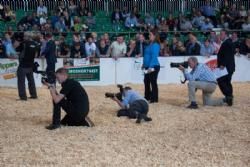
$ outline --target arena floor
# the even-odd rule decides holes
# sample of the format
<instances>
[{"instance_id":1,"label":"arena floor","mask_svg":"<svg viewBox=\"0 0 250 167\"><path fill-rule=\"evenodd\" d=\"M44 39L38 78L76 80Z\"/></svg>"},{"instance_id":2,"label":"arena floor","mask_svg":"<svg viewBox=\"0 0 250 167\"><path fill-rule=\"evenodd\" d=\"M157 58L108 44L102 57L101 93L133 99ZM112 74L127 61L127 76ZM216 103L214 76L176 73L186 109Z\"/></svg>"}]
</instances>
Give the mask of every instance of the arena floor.
<instances>
[{"instance_id":1,"label":"arena floor","mask_svg":"<svg viewBox=\"0 0 250 167\"><path fill-rule=\"evenodd\" d=\"M139 166L185 167L187 166L194 167L198 166L203 167L221 166L230 167L250 167L250 83L234 83L235 99L235 105L232 107L204 107L200 105L199 110L189 110L184 108L187 106L187 91L185 85L160 85L160 102L157 104L151 104L149 115L152 117L153 121L149 123L136 124L134 120L130 120L126 118L119 118L115 117L118 107L112 100L103 98L106 91L112 91L116 90L115 86L99 87L85 87L89 95L91 106L90 117L96 126L92 128L78 127L66 127L53 131L48 131L44 127L50 123L52 106L49 93L46 88L38 88L39 100L29 100L26 102L16 101L17 97L17 90L10 88L0 88L0 167L11 166L79 166L83 167L94 166L102 167L119 166L126 166L130 167ZM143 85L132 85L133 88L143 93ZM214 97L221 97L218 88ZM198 91L198 97L202 96Z\"/></svg>"}]
</instances>

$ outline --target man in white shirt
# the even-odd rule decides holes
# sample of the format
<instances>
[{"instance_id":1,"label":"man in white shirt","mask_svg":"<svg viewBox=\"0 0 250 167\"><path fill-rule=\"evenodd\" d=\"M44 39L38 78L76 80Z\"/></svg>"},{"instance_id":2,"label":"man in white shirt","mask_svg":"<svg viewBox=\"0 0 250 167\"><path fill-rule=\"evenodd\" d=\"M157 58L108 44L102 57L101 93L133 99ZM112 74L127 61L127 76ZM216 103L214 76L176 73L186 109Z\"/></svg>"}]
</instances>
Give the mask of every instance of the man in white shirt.
<instances>
[{"instance_id":1,"label":"man in white shirt","mask_svg":"<svg viewBox=\"0 0 250 167\"><path fill-rule=\"evenodd\" d=\"M45 6L44 5L42 1L40 0L39 3L39 5L37 9L37 14L39 17L42 16L46 16L47 14L47 7Z\"/></svg>"},{"instance_id":2,"label":"man in white shirt","mask_svg":"<svg viewBox=\"0 0 250 167\"><path fill-rule=\"evenodd\" d=\"M120 36L117 36L117 40L112 43L111 45L108 54L109 52L109 56L110 54L112 58L116 59L120 57L124 57L127 51L127 47L125 41L124 43L124 39L122 35L118 35Z\"/></svg>"},{"instance_id":3,"label":"man in white shirt","mask_svg":"<svg viewBox=\"0 0 250 167\"><path fill-rule=\"evenodd\" d=\"M93 41L93 37L91 36L90 35L87 39L87 42L85 44L85 49L87 57L95 57L96 51L96 45Z\"/></svg>"}]
</instances>

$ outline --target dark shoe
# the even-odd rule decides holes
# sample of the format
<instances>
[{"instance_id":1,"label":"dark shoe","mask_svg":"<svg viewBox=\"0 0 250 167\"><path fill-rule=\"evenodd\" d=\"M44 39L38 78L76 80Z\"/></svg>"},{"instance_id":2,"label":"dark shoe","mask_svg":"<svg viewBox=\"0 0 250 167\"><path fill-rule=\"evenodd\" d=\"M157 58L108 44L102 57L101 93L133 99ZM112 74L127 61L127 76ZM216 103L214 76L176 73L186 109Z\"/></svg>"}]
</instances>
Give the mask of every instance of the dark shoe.
<instances>
[{"instance_id":1,"label":"dark shoe","mask_svg":"<svg viewBox=\"0 0 250 167\"><path fill-rule=\"evenodd\" d=\"M193 109L198 109L198 105L196 104L191 104L186 108Z\"/></svg>"},{"instance_id":2,"label":"dark shoe","mask_svg":"<svg viewBox=\"0 0 250 167\"><path fill-rule=\"evenodd\" d=\"M62 126L58 125L51 124L45 127L45 128L49 130L54 130L61 127Z\"/></svg>"},{"instance_id":3,"label":"dark shoe","mask_svg":"<svg viewBox=\"0 0 250 167\"><path fill-rule=\"evenodd\" d=\"M138 113L137 116L136 124L137 122L138 124L141 123L142 117L143 119L142 114Z\"/></svg>"},{"instance_id":4,"label":"dark shoe","mask_svg":"<svg viewBox=\"0 0 250 167\"><path fill-rule=\"evenodd\" d=\"M232 106L233 104L233 97L226 97L226 103L229 105L227 106Z\"/></svg>"},{"instance_id":5,"label":"dark shoe","mask_svg":"<svg viewBox=\"0 0 250 167\"><path fill-rule=\"evenodd\" d=\"M29 97L29 99L38 99L38 97L36 96L33 96Z\"/></svg>"},{"instance_id":6,"label":"dark shoe","mask_svg":"<svg viewBox=\"0 0 250 167\"><path fill-rule=\"evenodd\" d=\"M146 116L144 119L146 122L152 121L152 118Z\"/></svg>"},{"instance_id":7,"label":"dark shoe","mask_svg":"<svg viewBox=\"0 0 250 167\"><path fill-rule=\"evenodd\" d=\"M23 101L27 101L27 97L20 97L21 98L19 100Z\"/></svg>"}]
</instances>

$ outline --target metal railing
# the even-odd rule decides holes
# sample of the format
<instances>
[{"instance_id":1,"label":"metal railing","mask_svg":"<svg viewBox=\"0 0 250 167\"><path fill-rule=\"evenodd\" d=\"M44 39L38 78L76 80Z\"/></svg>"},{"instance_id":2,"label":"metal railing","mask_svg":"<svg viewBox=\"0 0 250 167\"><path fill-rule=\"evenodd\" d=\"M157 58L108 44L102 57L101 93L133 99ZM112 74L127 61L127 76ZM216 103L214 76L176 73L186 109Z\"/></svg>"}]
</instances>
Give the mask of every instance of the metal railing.
<instances>
[{"instance_id":1,"label":"metal railing","mask_svg":"<svg viewBox=\"0 0 250 167\"><path fill-rule=\"evenodd\" d=\"M116 8L122 9L126 6L131 10L136 5L139 11L144 13L149 12L151 13L156 12L156 13L163 12L182 12L189 11L193 8L198 8L205 4L205 0L85 0L88 7L93 11L99 11L112 12ZM12 10L26 10L24 11L32 10L36 10L40 0L0 0L0 4L5 5L9 5ZM54 10L60 1L63 1L66 6L70 5L69 4L69 0L46 0L42 0L49 10ZM250 0L230 0L228 5L236 4L238 9L243 4L248 10L250 7ZM211 5L219 9L224 4L224 0L210 0ZM74 0L75 4L78 6L81 0Z\"/></svg>"}]
</instances>

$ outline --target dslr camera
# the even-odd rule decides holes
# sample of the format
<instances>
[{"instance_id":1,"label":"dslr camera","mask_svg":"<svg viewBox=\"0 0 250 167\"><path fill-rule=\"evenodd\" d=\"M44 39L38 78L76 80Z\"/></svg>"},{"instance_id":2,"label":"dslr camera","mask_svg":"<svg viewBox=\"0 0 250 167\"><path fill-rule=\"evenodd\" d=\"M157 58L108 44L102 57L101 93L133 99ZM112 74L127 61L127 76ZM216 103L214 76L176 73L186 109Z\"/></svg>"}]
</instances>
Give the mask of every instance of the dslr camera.
<instances>
[{"instance_id":1,"label":"dslr camera","mask_svg":"<svg viewBox=\"0 0 250 167\"><path fill-rule=\"evenodd\" d=\"M40 66L38 62L34 62L33 67L33 72L41 75L42 76L41 81L43 84L46 83L52 84L56 82L56 78L54 73L52 72L47 73L46 71L39 71L38 68Z\"/></svg>"},{"instance_id":2,"label":"dslr camera","mask_svg":"<svg viewBox=\"0 0 250 167\"><path fill-rule=\"evenodd\" d=\"M106 98L114 98L115 97L121 101L122 101L122 98L124 90L123 85L118 84L117 87L119 88L119 92L117 93L106 92L105 95Z\"/></svg>"},{"instance_id":3,"label":"dslr camera","mask_svg":"<svg viewBox=\"0 0 250 167\"><path fill-rule=\"evenodd\" d=\"M184 62L177 63L171 62L170 65L171 68L179 68L179 66L183 66L184 68L188 68L188 61L184 61Z\"/></svg>"}]
</instances>

